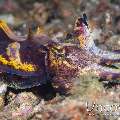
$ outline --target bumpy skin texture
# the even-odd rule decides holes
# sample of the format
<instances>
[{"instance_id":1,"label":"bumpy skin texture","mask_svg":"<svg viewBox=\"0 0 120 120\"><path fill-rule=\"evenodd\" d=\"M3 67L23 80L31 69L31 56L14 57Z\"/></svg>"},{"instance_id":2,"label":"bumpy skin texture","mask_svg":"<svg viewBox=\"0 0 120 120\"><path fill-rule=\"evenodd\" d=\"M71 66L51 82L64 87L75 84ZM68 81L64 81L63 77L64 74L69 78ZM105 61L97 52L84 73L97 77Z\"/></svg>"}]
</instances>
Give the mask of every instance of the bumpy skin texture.
<instances>
[{"instance_id":1,"label":"bumpy skin texture","mask_svg":"<svg viewBox=\"0 0 120 120\"><path fill-rule=\"evenodd\" d=\"M51 82L56 91L65 92L71 89L71 88L73 84L73 78L77 76L77 74L85 74L90 71L94 72L97 76L103 78L107 80L113 79L120 78L120 70L118 69L114 69L109 67L103 66L103 63L109 65L113 63L118 62L120 61L120 54L112 52L104 51L96 47L94 43L92 34L90 31L89 25L87 22L87 18L84 14L83 17L77 19L74 30L72 34L77 41L78 39L80 43L79 47L78 45L69 45L58 43L53 42L51 39L44 34L39 32L39 30L38 29L37 34L32 35L31 33L26 37L19 37L14 34L8 27L6 24L1 21L0 22L0 54L6 58L8 60L10 60L10 56L7 54L6 49L7 48L11 46L11 44L20 46L15 48L14 47L13 52L10 47L10 55L17 60L22 63L26 62L35 65L37 69L34 71L25 71L18 69L16 69L10 66L6 65L0 63L0 67L1 75L4 79L4 82L7 82L11 87L23 89L21 88L27 88L39 85L46 84L47 82ZM18 44L15 43L17 42Z\"/></svg>"}]
</instances>

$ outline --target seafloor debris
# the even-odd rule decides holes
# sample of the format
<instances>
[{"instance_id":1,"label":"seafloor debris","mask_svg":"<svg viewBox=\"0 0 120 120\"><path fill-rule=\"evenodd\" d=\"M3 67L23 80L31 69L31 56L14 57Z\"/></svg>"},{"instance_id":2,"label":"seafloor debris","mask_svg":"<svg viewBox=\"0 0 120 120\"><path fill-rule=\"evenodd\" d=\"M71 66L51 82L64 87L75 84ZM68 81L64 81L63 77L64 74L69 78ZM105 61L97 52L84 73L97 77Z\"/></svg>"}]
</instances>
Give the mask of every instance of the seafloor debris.
<instances>
[{"instance_id":1,"label":"seafloor debris","mask_svg":"<svg viewBox=\"0 0 120 120\"><path fill-rule=\"evenodd\" d=\"M16 69L15 68L14 64L10 65L4 65L0 62L0 67L2 71L0 80L2 81L0 89L1 90L0 99L0 105L3 111L0 112L0 120L13 119L29 119L33 120L40 119L73 119L77 120L82 119L100 119L102 120L107 119L116 120L119 116L119 102L120 98L119 83L119 78L120 74L119 65L120 60L119 57L119 15L120 8L117 0L116 1L108 0L104 1L102 0L98 1L90 0L89 1L83 0L68 0L70 1L58 0L42 1L36 4L34 0L30 1L26 0L24 1L16 1L20 11L19 13L11 7L11 1L10 5L6 4L5 9L1 9L2 16L8 12L13 11L12 15L14 16L15 29L22 30L20 33L26 34L24 28L18 27L18 19L25 22L23 26L28 26L25 24L32 21L32 28L35 29L36 25L36 20L40 25L44 25L46 32L45 33L38 31L34 34L29 33L29 35L22 36L17 36L6 27L3 27L0 31L0 54L4 57L3 61L7 60L7 64L11 59L16 59L18 63L24 63L27 65L32 65L38 69L33 70L20 69L22 66ZM96 102L96 105L105 107L103 105L117 106L118 107L110 108L114 110L108 112L106 117L105 113L101 114L101 108L97 111L93 111L89 114L96 114L96 116L88 116L88 112L85 105L81 104L81 102L85 103L87 101ZM86 11L89 20L83 18L87 17L82 17L76 21L76 24L74 28L73 22L76 16L79 16ZM11 45L16 41L20 45L20 49L12 49ZM29 92L22 92L25 90L20 90L21 88L38 93L42 93L39 97ZM71 93L64 96L55 96L56 93L67 93ZM63 38L66 33L66 28L69 32L67 38ZM45 99L53 99L49 101L40 100L42 96ZM37 86L37 90L30 87ZM106 50L114 50L114 52L109 52ZM16 90L10 88L10 87L18 89ZM96 62L96 66L92 64ZM46 88L42 88L46 84ZM7 91L7 86L10 86ZM43 77L44 75L44 79L40 79ZM37 91L40 88L39 92Z\"/></svg>"}]
</instances>

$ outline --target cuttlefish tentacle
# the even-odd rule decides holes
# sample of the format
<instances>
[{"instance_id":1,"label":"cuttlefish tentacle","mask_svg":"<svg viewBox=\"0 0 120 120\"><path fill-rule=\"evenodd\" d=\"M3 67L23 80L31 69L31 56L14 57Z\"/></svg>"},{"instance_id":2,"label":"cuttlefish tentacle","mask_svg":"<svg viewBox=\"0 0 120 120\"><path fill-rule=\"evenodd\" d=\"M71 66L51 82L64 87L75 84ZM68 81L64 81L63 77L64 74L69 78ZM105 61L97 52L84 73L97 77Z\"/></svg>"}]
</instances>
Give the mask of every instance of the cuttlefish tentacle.
<instances>
[{"instance_id":1,"label":"cuttlefish tentacle","mask_svg":"<svg viewBox=\"0 0 120 120\"><path fill-rule=\"evenodd\" d=\"M111 61L111 63L120 62L120 54L117 52L115 52L105 51L99 48L98 48L94 43L90 49L89 47L89 51L97 56L98 56L102 59L100 60L103 61L107 62L108 61L106 60Z\"/></svg>"},{"instance_id":2,"label":"cuttlefish tentacle","mask_svg":"<svg viewBox=\"0 0 120 120\"><path fill-rule=\"evenodd\" d=\"M111 68L113 67L108 67L100 65L100 59L96 57L96 59L94 55L90 53L90 54L86 51L82 49L78 48L74 48L73 51L71 47L67 47L67 49L66 49L68 54L67 56L68 60L70 58L75 67L78 68L78 71L80 75L85 74L86 74L91 71L93 73L99 77L108 79L109 77L109 79L120 78L120 71L119 69Z\"/></svg>"},{"instance_id":3,"label":"cuttlefish tentacle","mask_svg":"<svg viewBox=\"0 0 120 120\"><path fill-rule=\"evenodd\" d=\"M73 34L74 32L74 36L78 39L76 40L79 40L80 44L80 48L84 49L93 54L99 57L100 57L102 62L104 61L105 62L111 61L111 63L120 62L120 56L119 52L115 52L105 51L96 46L94 42L94 36L92 32L91 32L89 27L87 23L87 25L84 23L88 22L84 20L86 19L80 18L78 18L75 24L74 30Z\"/></svg>"},{"instance_id":4,"label":"cuttlefish tentacle","mask_svg":"<svg viewBox=\"0 0 120 120\"><path fill-rule=\"evenodd\" d=\"M120 63L120 59L114 59L116 60L112 59L105 59L101 58L100 61L99 65L100 64L103 65L107 64L105 65L111 65L115 63Z\"/></svg>"},{"instance_id":5,"label":"cuttlefish tentacle","mask_svg":"<svg viewBox=\"0 0 120 120\"><path fill-rule=\"evenodd\" d=\"M87 73L87 71L92 71L93 73L94 71L94 74L103 79L110 80L115 79L119 79L120 77L120 70L118 69L113 69L115 68L106 67L101 65L95 64L91 64L93 65L87 66L86 69L85 67L83 71L86 71L85 73Z\"/></svg>"}]
</instances>

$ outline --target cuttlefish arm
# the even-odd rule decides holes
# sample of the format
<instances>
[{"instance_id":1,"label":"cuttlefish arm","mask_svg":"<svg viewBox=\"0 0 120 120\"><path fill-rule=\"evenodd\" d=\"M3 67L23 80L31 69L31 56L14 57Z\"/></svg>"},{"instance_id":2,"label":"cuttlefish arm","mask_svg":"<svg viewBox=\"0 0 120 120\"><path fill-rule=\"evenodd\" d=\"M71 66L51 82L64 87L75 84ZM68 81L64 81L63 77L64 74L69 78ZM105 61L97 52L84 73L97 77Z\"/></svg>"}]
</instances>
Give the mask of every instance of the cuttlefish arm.
<instances>
[{"instance_id":1,"label":"cuttlefish arm","mask_svg":"<svg viewBox=\"0 0 120 120\"><path fill-rule=\"evenodd\" d=\"M99 48L95 45L95 43L93 43L93 44L89 49L89 51L97 56L101 57L101 61L107 62L107 60L112 62L110 63L120 62L120 55L119 51L115 52L117 51L109 52L111 51L105 51Z\"/></svg>"},{"instance_id":2,"label":"cuttlefish arm","mask_svg":"<svg viewBox=\"0 0 120 120\"><path fill-rule=\"evenodd\" d=\"M105 62L111 61L111 63L120 62L120 56L119 52L115 52L105 51L96 46L94 42L94 35L91 31L89 27L89 24L84 24L88 21L84 22L85 20L85 18L84 20L82 16L80 19L79 17L76 21L74 29L73 36L78 40L80 44L80 48L84 49L93 54L101 58L101 61L107 63Z\"/></svg>"},{"instance_id":3,"label":"cuttlefish arm","mask_svg":"<svg viewBox=\"0 0 120 120\"><path fill-rule=\"evenodd\" d=\"M91 64L93 65L88 66L82 70L85 72L82 72L87 74L88 71L92 71L94 74L103 79L108 80L116 79L120 79L120 69L116 69L108 67L106 67L101 65L95 64Z\"/></svg>"},{"instance_id":4,"label":"cuttlefish arm","mask_svg":"<svg viewBox=\"0 0 120 120\"><path fill-rule=\"evenodd\" d=\"M67 49L67 53L68 53L70 54L66 57L69 58L71 60L74 65L75 68L75 65L78 70L78 72L80 75L84 74L88 74L86 73L91 72L93 73L99 77L102 78L107 79L107 80L120 78L120 69L117 69L110 67L100 65L100 59L98 58L94 58L96 57L87 53L89 52L86 52L86 51L79 48L75 48L71 47L73 48L69 47L69 49L67 46L68 51Z\"/></svg>"}]
</instances>

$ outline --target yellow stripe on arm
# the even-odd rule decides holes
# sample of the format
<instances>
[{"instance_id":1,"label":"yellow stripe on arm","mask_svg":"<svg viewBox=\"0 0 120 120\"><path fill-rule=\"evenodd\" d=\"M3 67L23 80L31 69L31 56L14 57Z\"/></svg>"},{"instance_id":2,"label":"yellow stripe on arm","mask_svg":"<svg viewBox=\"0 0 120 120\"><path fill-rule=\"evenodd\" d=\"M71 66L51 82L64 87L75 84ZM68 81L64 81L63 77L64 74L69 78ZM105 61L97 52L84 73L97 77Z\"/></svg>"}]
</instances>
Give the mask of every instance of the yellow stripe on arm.
<instances>
[{"instance_id":1,"label":"yellow stripe on arm","mask_svg":"<svg viewBox=\"0 0 120 120\"><path fill-rule=\"evenodd\" d=\"M3 20L0 20L0 29L1 29L5 32L7 36L11 35L15 35L14 34L10 28L8 26Z\"/></svg>"}]
</instances>

